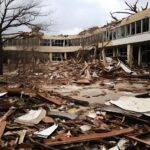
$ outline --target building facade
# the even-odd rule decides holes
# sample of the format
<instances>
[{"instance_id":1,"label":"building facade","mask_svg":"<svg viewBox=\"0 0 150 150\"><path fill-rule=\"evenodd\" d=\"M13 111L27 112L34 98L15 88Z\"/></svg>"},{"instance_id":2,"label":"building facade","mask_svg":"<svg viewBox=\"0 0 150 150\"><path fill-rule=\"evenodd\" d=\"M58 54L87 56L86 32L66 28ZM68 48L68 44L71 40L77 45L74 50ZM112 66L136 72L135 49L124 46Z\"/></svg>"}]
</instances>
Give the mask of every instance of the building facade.
<instances>
[{"instance_id":1,"label":"building facade","mask_svg":"<svg viewBox=\"0 0 150 150\"><path fill-rule=\"evenodd\" d=\"M109 24L102 27L92 28L82 32L78 35L66 36L62 35L56 36L47 36L43 35L40 39L38 39L37 45L31 44L33 40L29 39L20 39L8 40L4 48L5 52L10 54L11 52L15 55L24 51L27 53L30 53L30 51L36 51L41 55L45 55L45 58L51 61L60 61L68 59L75 57L75 53L79 51L84 50L89 51L95 49L97 50L98 55L101 55L101 51L104 50L106 57L117 57L127 62L131 68L133 65L142 66L150 66L150 9L147 10L137 13L121 20L120 21L112 22Z\"/></svg>"}]
</instances>

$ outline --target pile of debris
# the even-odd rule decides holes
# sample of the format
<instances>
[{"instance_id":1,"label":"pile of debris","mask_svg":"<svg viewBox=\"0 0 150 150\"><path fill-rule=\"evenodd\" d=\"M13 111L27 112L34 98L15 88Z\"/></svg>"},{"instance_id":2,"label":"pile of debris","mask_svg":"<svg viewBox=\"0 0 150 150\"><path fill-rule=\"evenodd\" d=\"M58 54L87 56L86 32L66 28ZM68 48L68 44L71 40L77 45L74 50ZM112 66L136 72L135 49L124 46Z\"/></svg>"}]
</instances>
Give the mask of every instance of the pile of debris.
<instances>
[{"instance_id":1,"label":"pile of debris","mask_svg":"<svg viewBox=\"0 0 150 150\"><path fill-rule=\"evenodd\" d=\"M68 96L64 96L54 92L46 92L35 89L19 88L20 89L6 87L4 91L0 93L0 139L0 147L10 149L48 149L55 150L66 149L101 150L108 150L143 149L150 149L150 126L149 118L150 114L150 96L149 93L135 96L137 97L122 97L117 101L111 101L104 105L90 106L88 102L72 98Z\"/></svg>"},{"instance_id":2,"label":"pile of debris","mask_svg":"<svg viewBox=\"0 0 150 150\"><path fill-rule=\"evenodd\" d=\"M10 81L18 83L22 82L23 83L24 81L24 86L29 86L30 88L34 85L36 86L40 84L45 84L43 83L57 85L57 84L61 85L65 85L73 83L82 84L91 84L96 82L97 81L101 80L101 78L105 78L114 79L119 77L123 78L127 78L150 79L150 75L149 71L145 71L138 69L131 70L127 65L122 62L123 61L117 60L117 61L110 58L107 58L107 64L104 66L103 62L99 61L100 60L95 60L91 62L79 63L73 60L56 63L38 64L41 65L37 67L34 71L30 68L26 69L26 72L22 73L22 71L18 69L18 70L11 73L7 74L6 78L10 83ZM27 66L30 67L30 65Z\"/></svg>"}]
</instances>

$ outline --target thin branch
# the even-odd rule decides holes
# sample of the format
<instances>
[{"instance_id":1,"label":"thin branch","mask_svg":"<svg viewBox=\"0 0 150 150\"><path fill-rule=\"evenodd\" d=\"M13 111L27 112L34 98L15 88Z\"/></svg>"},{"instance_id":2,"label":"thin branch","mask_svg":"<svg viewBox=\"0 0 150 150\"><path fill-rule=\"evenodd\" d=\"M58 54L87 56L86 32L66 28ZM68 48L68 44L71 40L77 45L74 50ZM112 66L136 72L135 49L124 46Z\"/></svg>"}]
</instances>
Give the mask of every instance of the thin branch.
<instances>
[{"instance_id":1,"label":"thin branch","mask_svg":"<svg viewBox=\"0 0 150 150\"><path fill-rule=\"evenodd\" d=\"M118 19L113 15L114 14L110 12L111 17L116 21L118 21Z\"/></svg>"},{"instance_id":2,"label":"thin branch","mask_svg":"<svg viewBox=\"0 0 150 150\"><path fill-rule=\"evenodd\" d=\"M148 9L149 3L150 2L147 2L145 7L143 8L141 5L142 10L144 10Z\"/></svg>"},{"instance_id":3,"label":"thin branch","mask_svg":"<svg viewBox=\"0 0 150 150\"><path fill-rule=\"evenodd\" d=\"M123 11L117 11L119 12L114 12L111 14L120 14L120 13L124 14L128 14L133 15L134 13Z\"/></svg>"}]
</instances>

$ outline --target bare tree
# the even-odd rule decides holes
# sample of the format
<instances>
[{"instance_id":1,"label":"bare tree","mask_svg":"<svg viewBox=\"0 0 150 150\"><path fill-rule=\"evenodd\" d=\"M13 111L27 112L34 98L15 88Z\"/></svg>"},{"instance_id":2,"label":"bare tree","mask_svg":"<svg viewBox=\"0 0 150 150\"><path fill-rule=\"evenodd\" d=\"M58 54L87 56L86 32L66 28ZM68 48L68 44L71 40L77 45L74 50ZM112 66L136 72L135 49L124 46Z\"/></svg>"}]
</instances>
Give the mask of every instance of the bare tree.
<instances>
[{"instance_id":1,"label":"bare tree","mask_svg":"<svg viewBox=\"0 0 150 150\"><path fill-rule=\"evenodd\" d=\"M136 0L133 4L129 3L126 1L125 2L126 7L127 5L127 9L124 10L126 11L119 11L111 13L110 13L112 18L117 21L118 21L118 18L115 16L113 15L118 14L127 14L132 15L141 11L143 11L147 9L148 9L149 3L148 1L144 7L143 6L139 6L139 0Z\"/></svg>"},{"instance_id":2,"label":"bare tree","mask_svg":"<svg viewBox=\"0 0 150 150\"><path fill-rule=\"evenodd\" d=\"M41 16L45 16L45 14L43 14L41 10L42 8L41 2L38 0L0 0L0 75L4 74L3 73L3 50L4 44L5 42L4 37L12 35L14 35L13 38L17 37L19 34L18 30L17 29L21 27L26 27L35 26L46 27L43 25L49 25L49 23L38 23L37 25L37 21L39 21Z\"/></svg>"},{"instance_id":3,"label":"bare tree","mask_svg":"<svg viewBox=\"0 0 150 150\"><path fill-rule=\"evenodd\" d=\"M35 71L35 67L37 67L36 63L39 58L40 54L39 53L38 47L40 46L40 42L39 42L41 38L43 35L43 33L39 32L39 29L33 28L31 32L23 33L21 39L20 38L18 39L22 41L22 43L21 41L19 45L18 45L20 50L22 50L21 54L22 54L20 59L17 60L22 61L22 66L23 64L22 70L23 68L23 74L24 72L26 68L27 67L25 67L27 63L31 63L32 63L32 68L30 68L33 72ZM31 55L27 57L27 53ZM28 64L28 68L30 65Z\"/></svg>"}]
</instances>

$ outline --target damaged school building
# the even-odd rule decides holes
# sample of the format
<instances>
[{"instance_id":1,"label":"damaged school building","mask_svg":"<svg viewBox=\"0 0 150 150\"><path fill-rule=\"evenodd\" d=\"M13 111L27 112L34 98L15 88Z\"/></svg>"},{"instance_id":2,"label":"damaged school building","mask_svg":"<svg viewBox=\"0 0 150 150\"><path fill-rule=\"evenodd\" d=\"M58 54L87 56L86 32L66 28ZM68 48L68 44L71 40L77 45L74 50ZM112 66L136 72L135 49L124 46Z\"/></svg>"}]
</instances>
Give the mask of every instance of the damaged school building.
<instances>
[{"instance_id":1,"label":"damaged school building","mask_svg":"<svg viewBox=\"0 0 150 150\"><path fill-rule=\"evenodd\" d=\"M150 150L150 8L123 19L119 21L114 21L102 27L94 27L83 31L76 35L69 35L47 36L42 33L39 28L32 28L32 32L23 32L17 37L5 37L4 53L4 57L5 64L3 69L4 74L0 76L0 149L37 150L43 149L54 150Z\"/></svg>"},{"instance_id":2,"label":"damaged school building","mask_svg":"<svg viewBox=\"0 0 150 150\"><path fill-rule=\"evenodd\" d=\"M122 60L127 62L130 67L134 66L138 66L147 67L150 65L150 8L123 19L119 21L114 21L102 27L94 27L90 29L83 31L77 35L69 35L47 36L43 34L38 32L38 30L34 30L33 32L29 33L24 33L30 35L28 39L23 36L23 38L13 39L8 40L4 48L5 52L5 63L9 59L15 59L13 60L19 59L16 57L21 57L21 54L26 57L28 56L32 57L31 52L34 52L34 55L38 54L42 59L52 61L58 61L67 60L76 57L77 52L84 50L97 58L102 58L102 50L104 50L106 57L116 57ZM35 36L38 34L40 36Z\"/></svg>"}]
</instances>

